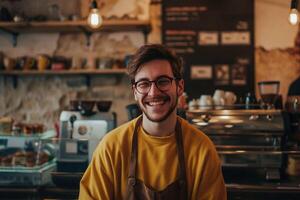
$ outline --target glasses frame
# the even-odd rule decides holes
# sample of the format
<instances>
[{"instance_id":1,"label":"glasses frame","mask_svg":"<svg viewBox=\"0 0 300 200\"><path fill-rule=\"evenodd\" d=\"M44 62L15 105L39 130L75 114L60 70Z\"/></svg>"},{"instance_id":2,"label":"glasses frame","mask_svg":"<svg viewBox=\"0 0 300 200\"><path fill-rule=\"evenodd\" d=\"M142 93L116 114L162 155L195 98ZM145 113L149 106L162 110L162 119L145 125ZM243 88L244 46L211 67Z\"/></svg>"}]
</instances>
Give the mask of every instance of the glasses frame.
<instances>
[{"instance_id":1,"label":"glasses frame","mask_svg":"<svg viewBox=\"0 0 300 200\"><path fill-rule=\"evenodd\" d=\"M156 79L151 81L146 79L143 79L132 83L132 87L139 93L142 94L146 94L150 92L148 91L150 91L153 84L153 82L155 86L159 91L164 92L168 91L171 88L173 80L177 81L181 79L180 78L165 76L161 76ZM167 90L162 90L158 87L157 82L158 84L158 80L162 79L160 78L166 78L170 80L171 81L170 88L166 89ZM150 85L150 86L147 92L142 92L137 89L137 84L141 82L141 81L145 81L149 83Z\"/></svg>"}]
</instances>

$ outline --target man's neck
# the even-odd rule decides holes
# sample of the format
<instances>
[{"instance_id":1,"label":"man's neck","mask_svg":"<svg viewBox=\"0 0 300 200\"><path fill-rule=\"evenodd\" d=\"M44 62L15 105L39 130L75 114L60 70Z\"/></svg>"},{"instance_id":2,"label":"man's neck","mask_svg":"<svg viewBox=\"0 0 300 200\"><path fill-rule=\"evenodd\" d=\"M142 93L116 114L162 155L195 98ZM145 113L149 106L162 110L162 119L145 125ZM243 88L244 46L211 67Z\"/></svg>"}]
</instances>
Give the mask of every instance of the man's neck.
<instances>
[{"instance_id":1,"label":"man's neck","mask_svg":"<svg viewBox=\"0 0 300 200\"><path fill-rule=\"evenodd\" d=\"M142 125L144 129L149 135L158 136L167 136L171 134L175 131L175 129L177 118L176 111L174 111L168 118L161 122L153 122L148 119L144 114L143 116L143 120Z\"/></svg>"}]
</instances>

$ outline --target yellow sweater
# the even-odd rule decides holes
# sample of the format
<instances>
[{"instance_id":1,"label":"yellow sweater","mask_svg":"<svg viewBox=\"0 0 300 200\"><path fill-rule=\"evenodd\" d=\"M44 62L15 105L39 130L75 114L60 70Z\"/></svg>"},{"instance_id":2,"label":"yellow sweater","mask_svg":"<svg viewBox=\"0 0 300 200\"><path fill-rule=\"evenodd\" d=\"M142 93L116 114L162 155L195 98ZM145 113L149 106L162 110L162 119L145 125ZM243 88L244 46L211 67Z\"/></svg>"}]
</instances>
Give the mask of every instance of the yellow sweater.
<instances>
[{"instance_id":1,"label":"yellow sweater","mask_svg":"<svg viewBox=\"0 0 300 200\"><path fill-rule=\"evenodd\" d=\"M125 200L130 158L132 138L136 119L127 123L110 132L102 139L94 153L93 158L81 181L79 199L84 200L94 199L109 200ZM188 197L192 200L221 200L226 199L226 191L220 165L220 162L214 146L207 136L184 120L179 117L182 128L183 136L184 153L186 165L186 171L188 186ZM149 135L140 127L138 141L138 160L137 177L147 185L157 190L162 190L168 185L177 179L179 165L176 144L175 134L164 137L157 137Z\"/></svg>"}]
</instances>

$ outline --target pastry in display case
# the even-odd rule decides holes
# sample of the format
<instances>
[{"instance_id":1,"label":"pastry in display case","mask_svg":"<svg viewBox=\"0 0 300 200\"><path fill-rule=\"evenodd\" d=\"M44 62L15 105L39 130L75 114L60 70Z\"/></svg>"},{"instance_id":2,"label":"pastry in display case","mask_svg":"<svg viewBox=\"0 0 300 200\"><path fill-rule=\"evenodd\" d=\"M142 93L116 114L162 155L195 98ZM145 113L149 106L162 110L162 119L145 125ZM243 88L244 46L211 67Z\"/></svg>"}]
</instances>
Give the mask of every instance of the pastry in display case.
<instances>
[{"instance_id":1,"label":"pastry in display case","mask_svg":"<svg viewBox=\"0 0 300 200\"><path fill-rule=\"evenodd\" d=\"M22 124L13 125L9 131L8 120L5 120L5 132L3 132L4 128L0 133L0 185L5 186L35 186L47 184L51 181L51 177L50 172L56 170L56 152L57 150L52 138L57 134L54 130L50 130L46 131L42 125L34 124Z\"/></svg>"},{"instance_id":2,"label":"pastry in display case","mask_svg":"<svg viewBox=\"0 0 300 200\"><path fill-rule=\"evenodd\" d=\"M13 119L9 117L0 117L0 133L3 135L10 135L11 133L12 126L13 122Z\"/></svg>"}]
</instances>

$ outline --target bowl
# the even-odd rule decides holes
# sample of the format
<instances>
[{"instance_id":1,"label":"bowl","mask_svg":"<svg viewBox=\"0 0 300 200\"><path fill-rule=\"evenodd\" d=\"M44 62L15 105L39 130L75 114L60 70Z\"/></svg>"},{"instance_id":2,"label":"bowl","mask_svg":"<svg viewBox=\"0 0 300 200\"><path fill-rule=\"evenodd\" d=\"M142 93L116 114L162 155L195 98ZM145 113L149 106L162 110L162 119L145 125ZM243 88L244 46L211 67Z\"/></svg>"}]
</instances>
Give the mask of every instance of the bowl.
<instances>
[{"instance_id":1,"label":"bowl","mask_svg":"<svg viewBox=\"0 0 300 200\"><path fill-rule=\"evenodd\" d=\"M82 100L78 102L78 108L83 115L93 113L93 109L95 104L95 101L87 100Z\"/></svg>"},{"instance_id":2,"label":"bowl","mask_svg":"<svg viewBox=\"0 0 300 200\"><path fill-rule=\"evenodd\" d=\"M77 100L71 100L69 104L70 110L73 111L79 111L79 101Z\"/></svg>"},{"instance_id":3,"label":"bowl","mask_svg":"<svg viewBox=\"0 0 300 200\"><path fill-rule=\"evenodd\" d=\"M113 101L97 101L96 103L98 111L101 112L108 112L111 106L112 102Z\"/></svg>"}]
</instances>

